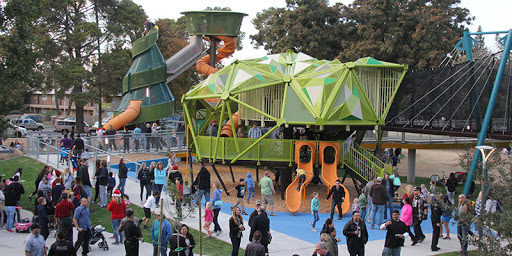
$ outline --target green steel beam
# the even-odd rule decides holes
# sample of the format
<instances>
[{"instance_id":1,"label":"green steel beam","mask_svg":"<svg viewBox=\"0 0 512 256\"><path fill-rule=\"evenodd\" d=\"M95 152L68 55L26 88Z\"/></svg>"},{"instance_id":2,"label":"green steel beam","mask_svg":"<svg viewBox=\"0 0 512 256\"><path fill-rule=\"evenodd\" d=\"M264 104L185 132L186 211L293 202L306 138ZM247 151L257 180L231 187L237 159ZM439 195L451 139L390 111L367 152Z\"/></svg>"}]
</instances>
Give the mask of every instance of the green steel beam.
<instances>
[{"instance_id":1,"label":"green steel beam","mask_svg":"<svg viewBox=\"0 0 512 256\"><path fill-rule=\"evenodd\" d=\"M197 159L198 161L201 160L201 156L197 141L196 135L195 132L195 127L189 126L196 152ZM188 121L189 125L193 123L188 110L187 104L183 104L183 109L185 113L185 116Z\"/></svg>"},{"instance_id":2,"label":"green steel beam","mask_svg":"<svg viewBox=\"0 0 512 256\"><path fill-rule=\"evenodd\" d=\"M408 69L408 65L404 65L404 69L401 76L393 93L389 100L385 109L381 117L379 118L382 120L379 120L382 125L385 123L385 120L394 99L403 80Z\"/></svg>"},{"instance_id":3,"label":"green steel beam","mask_svg":"<svg viewBox=\"0 0 512 256\"><path fill-rule=\"evenodd\" d=\"M204 99L211 98L218 98L221 96L217 94L208 94L206 95L190 96L185 96L185 100Z\"/></svg>"},{"instance_id":4,"label":"green steel beam","mask_svg":"<svg viewBox=\"0 0 512 256\"><path fill-rule=\"evenodd\" d=\"M278 119L262 111L261 111L250 105L231 96L230 95L229 99L248 108L264 116L277 122L278 120Z\"/></svg>"},{"instance_id":5,"label":"green steel beam","mask_svg":"<svg viewBox=\"0 0 512 256\"><path fill-rule=\"evenodd\" d=\"M278 124L275 126L270 130L258 139L252 144L248 147L236 157L229 163L232 164L233 164L245 154L256 145L258 144L265 138L280 126L280 124ZM259 159L258 160L259 162Z\"/></svg>"},{"instance_id":6,"label":"green steel beam","mask_svg":"<svg viewBox=\"0 0 512 256\"><path fill-rule=\"evenodd\" d=\"M285 108L286 104L288 88L289 88L290 84L289 82L285 83L284 84L285 87L284 92L282 104L281 114L280 118L284 119L285 112Z\"/></svg>"},{"instance_id":7,"label":"green steel beam","mask_svg":"<svg viewBox=\"0 0 512 256\"><path fill-rule=\"evenodd\" d=\"M230 93L235 94L235 93L237 94L249 91L253 91L254 90L259 89L276 85L282 84L284 82L282 81L275 81L277 82L265 83L257 86L253 86L251 87L238 90L235 89Z\"/></svg>"},{"instance_id":8,"label":"green steel beam","mask_svg":"<svg viewBox=\"0 0 512 256\"><path fill-rule=\"evenodd\" d=\"M219 140L222 128L218 124L217 139L215 143L215 152L213 155L213 161L216 162L217 158L218 147L219 145ZM224 117L224 113L226 106L225 101L224 104L222 104L221 114L219 119L219 123L222 124L222 121Z\"/></svg>"}]
</instances>

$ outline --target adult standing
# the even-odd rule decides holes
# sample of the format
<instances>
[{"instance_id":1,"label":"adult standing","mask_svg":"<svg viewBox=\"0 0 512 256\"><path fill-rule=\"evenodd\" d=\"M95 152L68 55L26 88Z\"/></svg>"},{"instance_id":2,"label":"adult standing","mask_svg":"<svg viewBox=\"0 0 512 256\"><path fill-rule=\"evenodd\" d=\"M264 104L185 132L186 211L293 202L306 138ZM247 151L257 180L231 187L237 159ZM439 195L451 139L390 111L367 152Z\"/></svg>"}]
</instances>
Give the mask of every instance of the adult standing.
<instances>
[{"instance_id":1,"label":"adult standing","mask_svg":"<svg viewBox=\"0 0 512 256\"><path fill-rule=\"evenodd\" d=\"M172 234L172 235L169 240L169 244L170 248L169 256L186 256L185 250L186 244L186 238L182 235L181 235L179 231L179 227L176 227L176 233Z\"/></svg>"},{"instance_id":2,"label":"adult standing","mask_svg":"<svg viewBox=\"0 0 512 256\"><path fill-rule=\"evenodd\" d=\"M243 217L242 217L240 208L236 206L234 206L232 210L232 215L230 219L229 220L229 228L230 226L229 236L231 240L232 246L232 251L231 255L234 256L238 256L238 254L241 242L242 235L245 228L243 224Z\"/></svg>"},{"instance_id":3,"label":"adult standing","mask_svg":"<svg viewBox=\"0 0 512 256\"><path fill-rule=\"evenodd\" d=\"M338 256L338 242L342 239L336 239L336 237L337 233L335 228L333 227L332 227L327 230L327 233L322 233L321 236L321 241L325 243L327 245L327 249L331 252L333 256Z\"/></svg>"},{"instance_id":4,"label":"adult standing","mask_svg":"<svg viewBox=\"0 0 512 256\"><path fill-rule=\"evenodd\" d=\"M244 256L265 256L265 248L261 243L262 235L260 231L255 231L253 235L253 241L249 243L246 247L245 253Z\"/></svg>"},{"instance_id":5,"label":"adult standing","mask_svg":"<svg viewBox=\"0 0 512 256\"><path fill-rule=\"evenodd\" d=\"M373 229L376 223L376 221L378 226L383 223L383 213L385 209L386 199L386 188L382 183L382 178L378 176L376 184L373 185L370 193L371 193L373 207L372 211L371 220L371 224L370 229Z\"/></svg>"},{"instance_id":6,"label":"adult standing","mask_svg":"<svg viewBox=\"0 0 512 256\"><path fill-rule=\"evenodd\" d=\"M48 224L49 218L48 220L47 203L46 198L42 197L38 199L38 203L39 203L36 209L36 210L38 214L38 223L41 229L41 234L45 240L45 242L49 235L49 229Z\"/></svg>"},{"instance_id":7,"label":"adult standing","mask_svg":"<svg viewBox=\"0 0 512 256\"><path fill-rule=\"evenodd\" d=\"M63 137L60 142L60 146L65 148L66 150L70 150L72 146L72 141L69 137L68 139L68 134L64 134L66 135L63 135Z\"/></svg>"},{"instance_id":8,"label":"adult standing","mask_svg":"<svg viewBox=\"0 0 512 256\"><path fill-rule=\"evenodd\" d=\"M270 177L270 174L267 170L264 175L261 179L259 183L260 189L261 187L261 192L263 203L264 208L266 208L267 204L270 206L270 216L275 216L277 215L273 212L274 206L274 197L275 191L272 180Z\"/></svg>"},{"instance_id":9,"label":"adult standing","mask_svg":"<svg viewBox=\"0 0 512 256\"><path fill-rule=\"evenodd\" d=\"M154 221L151 230L151 237L153 245L153 256L158 256L158 248L160 248L160 256L167 256L167 246L170 238L173 233L172 226L168 220L164 217L162 221L160 213L156 213L156 221ZM159 242L160 225L162 225L161 232L160 247Z\"/></svg>"},{"instance_id":10,"label":"adult standing","mask_svg":"<svg viewBox=\"0 0 512 256\"><path fill-rule=\"evenodd\" d=\"M406 224L406 230L411 237L412 241L412 246L416 245L418 242L415 235L411 232L410 226L412 226L413 220L413 212L411 204L411 200L409 197L405 197L403 200L404 205L403 205L401 213L400 220Z\"/></svg>"},{"instance_id":11,"label":"adult standing","mask_svg":"<svg viewBox=\"0 0 512 256\"><path fill-rule=\"evenodd\" d=\"M85 148L84 142L81 138L81 135L79 134L77 134L77 136L73 141L72 146L73 154L77 156L79 158L81 158L81 155Z\"/></svg>"},{"instance_id":12,"label":"adult standing","mask_svg":"<svg viewBox=\"0 0 512 256\"><path fill-rule=\"evenodd\" d=\"M473 217L469 210L469 206L467 202L466 195L461 193L458 198L459 204L456 213L458 217L457 228L457 235L460 243L461 249L461 255L467 256L468 240L469 229L471 224L471 219Z\"/></svg>"},{"instance_id":13,"label":"adult standing","mask_svg":"<svg viewBox=\"0 0 512 256\"><path fill-rule=\"evenodd\" d=\"M330 218L333 219L335 209L337 206L338 212L338 220L341 220L343 216L343 212L341 206L345 198L345 190L341 185L341 183L339 179L337 179L334 186L331 187L328 194L326 198L327 202L332 195L331 207Z\"/></svg>"},{"instance_id":14,"label":"adult standing","mask_svg":"<svg viewBox=\"0 0 512 256\"><path fill-rule=\"evenodd\" d=\"M12 183L8 186L13 186L14 188L15 197L16 203L16 207L21 207L21 195L25 193L25 190L23 185L19 183L20 175L14 175L12 179L13 179ZM20 214L20 210L16 208L16 212L17 220L19 223L21 219Z\"/></svg>"},{"instance_id":15,"label":"adult standing","mask_svg":"<svg viewBox=\"0 0 512 256\"><path fill-rule=\"evenodd\" d=\"M222 207L222 190L219 182L217 181L216 181L213 188L214 190L211 202L213 206L213 211L214 215L213 217L214 229L213 231L217 233L217 237L218 236L223 232L218 222L218 218L220 211Z\"/></svg>"},{"instance_id":16,"label":"adult standing","mask_svg":"<svg viewBox=\"0 0 512 256\"><path fill-rule=\"evenodd\" d=\"M422 231L421 225L422 221L427 219L428 209L428 204L426 200L421 194L421 188L416 186L414 194L415 195L412 202L413 214L413 226L415 235L417 240L421 243L425 238L425 236Z\"/></svg>"},{"instance_id":17,"label":"adult standing","mask_svg":"<svg viewBox=\"0 0 512 256\"><path fill-rule=\"evenodd\" d=\"M46 166L44 166L42 170L41 170L34 183L35 185L35 189L33 193L27 198L30 200L31 200L32 196L33 196L37 193L39 184L43 177L47 175L48 173L48 169L52 167Z\"/></svg>"},{"instance_id":18,"label":"adult standing","mask_svg":"<svg viewBox=\"0 0 512 256\"><path fill-rule=\"evenodd\" d=\"M118 167L119 165L119 184L117 188L119 190L120 190L122 195L124 195L124 189L126 184L127 174L129 170L125 164L125 159L123 158L121 158Z\"/></svg>"},{"instance_id":19,"label":"adult standing","mask_svg":"<svg viewBox=\"0 0 512 256\"><path fill-rule=\"evenodd\" d=\"M92 186L88 169L89 169L88 163L88 159L82 159L81 162L80 166L78 169L77 173L77 177L80 177L83 188L87 195L86 197L87 199L87 208L89 208L91 199L92 197L92 190L91 186Z\"/></svg>"},{"instance_id":20,"label":"adult standing","mask_svg":"<svg viewBox=\"0 0 512 256\"><path fill-rule=\"evenodd\" d=\"M130 136L128 131L127 131L125 127L123 130L122 140L123 138L123 152L125 152L125 153L130 151Z\"/></svg>"},{"instance_id":21,"label":"adult standing","mask_svg":"<svg viewBox=\"0 0 512 256\"><path fill-rule=\"evenodd\" d=\"M183 183L183 178L181 173L179 172L178 167L177 165L173 165L173 166L169 168L169 166L167 167L168 171L168 177L169 183L173 183L176 184L176 180L179 180L182 185Z\"/></svg>"},{"instance_id":22,"label":"adult standing","mask_svg":"<svg viewBox=\"0 0 512 256\"><path fill-rule=\"evenodd\" d=\"M390 177L389 173L386 173L385 176L383 183L385 185L386 189L386 204L384 214L384 219L387 219L388 213L387 215L389 209L389 215L390 219L392 215L393 205L394 186L393 181Z\"/></svg>"},{"instance_id":23,"label":"adult standing","mask_svg":"<svg viewBox=\"0 0 512 256\"><path fill-rule=\"evenodd\" d=\"M108 140L108 147L111 151L113 145L114 150L117 150L116 142L116 130L112 127L114 126L110 125L108 131L107 129L106 133Z\"/></svg>"},{"instance_id":24,"label":"adult standing","mask_svg":"<svg viewBox=\"0 0 512 256\"><path fill-rule=\"evenodd\" d=\"M178 147L180 149L182 148L185 142L185 139L186 133L184 121L179 121L178 125L177 126L177 131Z\"/></svg>"},{"instance_id":25,"label":"adult standing","mask_svg":"<svg viewBox=\"0 0 512 256\"><path fill-rule=\"evenodd\" d=\"M347 243L347 248L350 256L365 256L365 245L368 240L368 234L364 220L362 220L359 212L355 211L352 215L352 219L344 225L343 233L346 237Z\"/></svg>"},{"instance_id":26,"label":"adult standing","mask_svg":"<svg viewBox=\"0 0 512 256\"><path fill-rule=\"evenodd\" d=\"M141 166L137 173L137 178L139 179L140 189L140 200L143 201L143 197L144 187L146 190L146 195L145 199L146 199L150 196L151 192L150 172L148 167L147 166L146 162L142 162Z\"/></svg>"},{"instance_id":27,"label":"adult standing","mask_svg":"<svg viewBox=\"0 0 512 256\"><path fill-rule=\"evenodd\" d=\"M186 248L184 250L186 255L188 256L192 256L193 254L193 250L195 247L195 241L192 234L189 231L189 229L187 225L186 224L182 224L180 228L180 235L184 237L185 239Z\"/></svg>"},{"instance_id":28,"label":"adult standing","mask_svg":"<svg viewBox=\"0 0 512 256\"><path fill-rule=\"evenodd\" d=\"M33 223L31 226L31 234L26 238L24 242L25 244L25 255L28 256L47 256L47 250L45 240L42 235L40 235L41 230L39 225L37 223Z\"/></svg>"},{"instance_id":29,"label":"adult standing","mask_svg":"<svg viewBox=\"0 0 512 256\"><path fill-rule=\"evenodd\" d=\"M54 242L51 246L49 251L48 256L76 256L76 252L72 243L72 242L69 241L65 239L65 235L63 232L59 231L56 235L56 242Z\"/></svg>"},{"instance_id":30,"label":"adult standing","mask_svg":"<svg viewBox=\"0 0 512 256\"><path fill-rule=\"evenodd\" d=\"M452 205L455 204L454 198L456 190L457 182L456 178L455 177L455 173L451 172L453 173L450 173L449 177L447 180L445 184L446 189L449 200L452 204Z\"/></svg>"},{"instance_id":31,"label":"adult standing","mask_svg":"<svg viewBox=\"0 0 512 256\"><path fill-rule=\"evenodd\" d=\"M93 181L94 179L95 181L95 187L94 185L95 189L96 187L93 199L93 203L99 203L98 199L99 197L99 183L98 179L95 179L94 177L97 177L99 174L99 170L101 167L101 161L100 159L96 159L95 164L95 168L96 170L93 177Z\"/></svg>"},{"instance_id":32,"label":"adult standing","mask_svg":"<svg viewBox=\"0 0 512 256\"><path fill-rule=\"evenodd\" d=\"M123 242L123 239L122 234L118 233L118 230L121 223L121 221L125 216L126 205L124 201L121 196L121 192L119 190L115 190L112 196L112 201L108 204L107 209L107 210L112 213L110 217L112 226L114 233L115 242L112 244L118 244Z\"/></svg>"},{"instance_id":33,"label":"adult standing","mask_svg":"<svg viewBox=\"0 0 512 256\"><path fill-rule=\"evenodd\" d=\"M198 186L198 192L196 200L196 205L199 205L199 200L202 198L203 194L205 198L204 203L205 204L210 201L210 185L211 187L210 178L210 174L208 170L203 166L202 166L193 184Z\"/></svg>"},{"instance_id":34,"label":"adult standing","mask_svg":"<svg viewBox=\"0 0 512 256\"><path fill-rule=\"evenodd\" d=\"M78 231L78 240L76 241L74 246L76 252L82 246L82 255L87 255L89 251L89 243L91 234L92 224L91 226L90 216L87 199L83 198L81 200L81 205L75 210L73 220L74 225Z\"/></svg>"},{"instance_id":35,"label":"adult standing","mask_svg":"<svg viewBox=\"0 0 512 256\"><path fill-rule=\"evenodd\" d=\"M16 204L16 197L14 189L16 189L14 187L10 186L9 185L6 189L5 194L5 211L7 215L7 225L6 230L11 233L13 232L12 228L14 221L15 210Z\"/></svg>"},{"instance_id":36,"label":"adult standing","mask_svg":"<svg viewBox=\"0 0 512 256\"><path fill-rule=\"evenodd\" d=\"M118 228L118 232L124 232L125 239L124 243L126 254L126 256L139 256L139 244L138 239L142 237L142 233L140 227L134 223L134 211L126 211L126 221Z\"/></svg>"},{"instance_id":37,"label":"adult standing","mask_svg":"<svg viewBox=\"0 0 512 256\"><path fill-rule=\"evenodd\" d=\"M137 126L133 131L133 137L135 146L135 150L138 151L139 149L139 147L141 139L141 128Z\"/></svg>"},{"instance_id":38,"label":"adult standing","mask_svg":"<svg viewBox=\"0 0 512 256\"><path fill-rule=\"evenodd\" d=\"M162 147L160 143L159 131L160 127L157 126L157 123L153 123L152 128L151 126L151 131L153 139L153 146L157 151L162 149Z\"/></svg>"},{"instance_id":39,"label":"adult standing","mask_svg":"<svg viewBox=\"0 0 512 256\"><path fill-rule=\"evenodd\" d=\"M209 135L211 137L217 137L218 130L218 126L215 119L214 121L213 119L212 123L208 129Z\"/></svg>"},{"instance_id":40,"label":"adult standing","mask_svg":"<svg viewBox=\"0 0 512 256\"><path fill-rule=\"evenodd\" d=\"M447 195L444 195L443 197L444 205L442 214L441 219L441 224L443 224L446 232L446 236L442 239L451 239L450 236L450 232L449 223L452 217L452 212L451 203L449 200ZM441 225L440 236L441 237L443 237L443 228Z\"/></svg>"},{"instance_id":41,"label":"adult standing","mask_svg":"<svg viewBox=\"0 0 512 256\"><path fill-rule=\"evenodd\" d=\"M55 207L60 201L61 199L62 192L66 190L65 186L61 184L61 178L58 178L54 181L56 181L56 183L53 187L51 193L53 206Z\"/></svg>"},{"instance_id":42,"label":"adult standing","mask_svg":"<svg viewBox=\"0 0 512 256\"><path fill-rule=\"evenodd\" d=\"M72 228L73 226L72 219L73 211L75 210L75 206L71 202L69 198L67 193L62 193L62 200L56 205L55 210L55 216L58 226L59 232L65 234L66 241L73 242L73 232Z\"/></svg>"},{"instance_id":43,"label":"adult standing","mask_svg":"<svg viewBox=\"0 0 512 256\"><path fill-rule=\"evenodd\" d=\"M399 218L399 210L393 210L392 215L392 219L381 225L380 228L382 230L386 229L387 231L385 241L385 246L382 255L385 256L400 256L401 251L401 247L403 246L405 238L407 238L408 232L406 235L406 226Z\"/></svg>"},{"instance_id":44,"label":"adult standing","mask_svg":"<svg viewBox=\"0 0 512 256\"><path fill-rule=\"evenodd\" d=\"M146 123L145 129L144 131L146 139L145 146L146 144L146 151L150 151L151 146L153 139L151 136L151 127L150 123Z\"/></svg>"},{"instance_id":45,"label":"adult standing","mask_svg":"<svg viewBox=\"0 0 512 256\"><path fill-rule=\"evenodd\" d=\"M333 254L328 250L327 245L323 242L318 242L316 245L314 253L313 251L313 256L318 256L316 255L325 256L333 256Z\"/></svg>"},{"instance_id":46,"label":"adult standing","mask_svg":"<svg viewBox=\"0 0 512 256\"><path fill-rule=\"evenodd\" d=\"M63 182L62 180L64 187L65 185L66 190L68 190L72 189L72 183L74 180L73 174L70 170L69 167L67 168L65 168L63 176Z\"/></svg>"},{"instance_id":47,"label":"adult standing","mask_svg":"<svg viewBox=\"0 0 512 256\"><path fill-rule=\"evenodd\" d=\"M41 190L42 191L44 196L47 200L47 201L51 202L51 195L52 189L51 184L48 177L43 177L39 185L39 190Z\"/></svg>"},{"instance_id":48,"label":"adult standing","mask_svg":"<svg viewBox=\"0 0 512 256\"><path fill-rule=\"evenodd\" d=\"M257 139L261 137L262 136L262 132L260 128L258 126L256 122L253 122L253 127L249 129L248 134L248 138L255 139Z\"/></svg>"},{"instance_id":49,"label":"adult standing","mask_svg":"<svg viewBox=\"0 0 512 256\"><path fill-rule=\"evenodd\" d=\"M255 232L258 231L262 234L261 244L263 245L265 249L265 253L268 254L268 245L270 242L271 237L270 226L270 221L268 217L266 216L265 211L265 207L261 205L258 209L258 215L256 216L252 219L250 224L251 228L250 234L249 241L253 241L253 237Z\"/></svg>"},{"instance_id":50,"label":"adult standing","mask_svg":"<svg viewBox=\"0 0 512 256\"><path fill-rule=\"evenodd\" d=\"M441 217L443 210L442 208L440 195L437 195L431 203L431 219L433 230L431 246L431 250L434 251L438 251L441 249L437 246L439 240L441 228Z\"/></svg>"},{"instance_id":51,"label":"adult standing","mask_svg":"<svg viewBox=\"0 0 512 256\"><path fill-rule=\"evenodd\" d=\"M107 204L107 197L106 190L108 183L108 174L107 163L106 159L101 161L101 166L98 170L98 176L96 177L98 181L99 189L99 199L100 197L99 207L102 208L106 206Z\"/></svg>"},{"instance_id":52,"label":"adult standing","mask_svg":"<svg viewBox=\"0 0 512 256\"><path fill-rule=\"evenodd\" d=\"M364 194L367 196L368 204L367 211L368 209L368 211L366 215L367 217L366 221L370 222L371 218L371 216L373 216L372 212L373 210L373 206L371 194L371 189L372 187L375 183L375 177L371 176L373 177L370 177L370 181L366 184L365 189L364 188L365 192Z\"/></svg>"},{"instance_id":53,"label":"adult standing","mask_svg":"<svg viewBox=\"0 0 512 256\"><path fill-rule=\"evenodd\" d=\"M163 163L160 161L159 161L154 170L154 186L153 190L158 192L161 193L163 189L163 187L166 181L166 171L164 170ZM158 206L160 201L160 197L159 195L156 199L156 205Z\"/></svg>"}]
</instances>

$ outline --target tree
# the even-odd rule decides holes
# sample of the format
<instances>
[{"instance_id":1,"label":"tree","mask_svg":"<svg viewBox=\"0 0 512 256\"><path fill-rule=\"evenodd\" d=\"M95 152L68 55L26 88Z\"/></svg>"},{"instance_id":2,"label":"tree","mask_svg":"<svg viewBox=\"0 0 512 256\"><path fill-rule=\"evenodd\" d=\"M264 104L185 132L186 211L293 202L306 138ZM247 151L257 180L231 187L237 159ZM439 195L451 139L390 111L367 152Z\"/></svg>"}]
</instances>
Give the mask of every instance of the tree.
<instances>
[{"instance_id":1,"label":"tree","mask_svg":"<svg viewBox=\"0 0 512 256\"><path fill-rule=\"evenodd\" d=\"M55 45L47 55L53 57L42 60L50 66L55 65L55 81L59 91L70 91L71 100L75 103L76 108L77 132L83 132L83 107L93 99L98 97L90 83L96 79L91 72L91 67L97 59L99 46L112 44L123 45L135 40L140 33L147 17L141 7L129 0L97 0L93 1L79 0L70 0L66 1L44 1L40 7L44 10L37 25L41 29L49 32L41 36L52 41Z\"/></svg>"},{"instance_id":2,"label":"tree","mask_svg":"<svg viewBox=\"0 0 512 256\"><path fill-rule=\"evenodd\" d=\"M341 5L337 4L333 6L329 6L327 0L286 0L286 8L276 8L272 7L257 14L256 18L251 21L258 31L257 35L251 35L252 42L257 46L263 46L270 54L279 53L291 49L295 52L301 52L310 55L319 59L335 59L343 49L339 42L341 37L345 35L345 26L342 22L342 18L340 10Z\"/></svg>"},{"instance_id":3,"label":"tree","mask_svg":"<svg viewBox=\"0 0 512 256\"><path fill-rule=\"evenodd\" d=\"M394 1L390 0L356 0L351 4L342 8L342 14L351 31L348 36L341 38L341 44L344 50L339 54L338 58L343 61L351 61L362 57L371 56L377 59L385 61L408 64L411 69L420 69L434 67L439 64L458 41L466 27L474 19L470 15L469 10L457 6L461 2L457 0L415 0L411 1L405 0Z\"/></svg>"}]
</instances>

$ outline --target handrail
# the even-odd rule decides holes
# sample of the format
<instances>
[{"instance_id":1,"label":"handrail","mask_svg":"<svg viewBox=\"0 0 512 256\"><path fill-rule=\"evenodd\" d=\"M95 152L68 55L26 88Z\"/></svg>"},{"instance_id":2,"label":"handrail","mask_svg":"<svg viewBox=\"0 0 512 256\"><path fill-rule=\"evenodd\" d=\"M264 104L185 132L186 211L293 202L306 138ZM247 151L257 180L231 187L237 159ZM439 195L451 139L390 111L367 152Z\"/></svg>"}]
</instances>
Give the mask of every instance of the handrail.
<instances>
[{"instance_id":1,"label":"handrail","mask_svg":"<svg viewBox=\"0 0 512 256\"><path fill-rule=\"evenodd\" d=\"M341 154L340 158L343 159L343 164L347 166L355 172L362 178L367 181L370 181L371 177L382 176L384 175L385 169L380 167L380 166L369 159L362 153L355 148L345 142L343 142L341 149Z\"/></svg>"},{"instance_id":2,"label":"handrail","mask_svg":"<svg viewBox=\"0 0 512 256\"><path fill-rule=\"evenodd\" d=\"M353 146L357 151L361 153L367 158L379 166L380 168L387 169L388 173L392 174L392 167L388 165L387 165L378 158L371 152L369 151L365 148L358 144L354 142L353 145L355 146Z\"/></svg>"}]
</instances>

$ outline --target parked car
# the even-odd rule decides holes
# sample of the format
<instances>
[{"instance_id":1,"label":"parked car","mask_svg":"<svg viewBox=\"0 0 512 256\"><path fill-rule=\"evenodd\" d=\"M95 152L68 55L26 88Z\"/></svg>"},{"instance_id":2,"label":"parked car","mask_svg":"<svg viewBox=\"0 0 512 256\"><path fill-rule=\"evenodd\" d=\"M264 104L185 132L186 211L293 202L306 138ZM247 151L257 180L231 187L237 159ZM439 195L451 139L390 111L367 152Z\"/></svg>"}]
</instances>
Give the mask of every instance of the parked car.
<instances>
[{"instance_id":1,"label":"parked car","mask_svg":"<svg viewBox=\"0 0 512 256\"><path fill-rule=\"evenodd\" d=\"M76 121L71 119L66 119L62 120L56 120L54 128L54 132L58 132L64 134L65 134L69 133L72 129L72 127L75 127L76 129ZM90 129L88 128L90 127L85 121L84 124L84 128L86 131Z\"/></svg>"},{"instance_id":2,"label":"parked car","mask_svg":"<svg viewBox=\"0 0 512 256\"><path fill-rule=\"evenodd\" d=\"M7 137L22 137L27 135L28 131L26 128L20 127L14 124L10 123L8 123L7 132Z\"/></svg>"},{"instance_id":3,"label":"parked car","mask_svg":"<svg viewBox=\"0 0 512 256\"><path fill-rule=\"evenodd\" d=\"M42 123L41 120L40 116L38 115L27 115L20 117L26 119L31 119L37 122L38 123Z\"/></svg>"},{"instance_id":4,"label":"parked car","mask_svg":"<svg viewBox=\"0 0 512 256\"><path fill-rule=\"evenodd\" d=\"M42 131L44 128L44 124L40 123L37 122L32 119L24 118L19 118L21 119L17 119L13 120L13 124L17 125L17 126L36 131Z\"/></svg>"}]
</instances>

